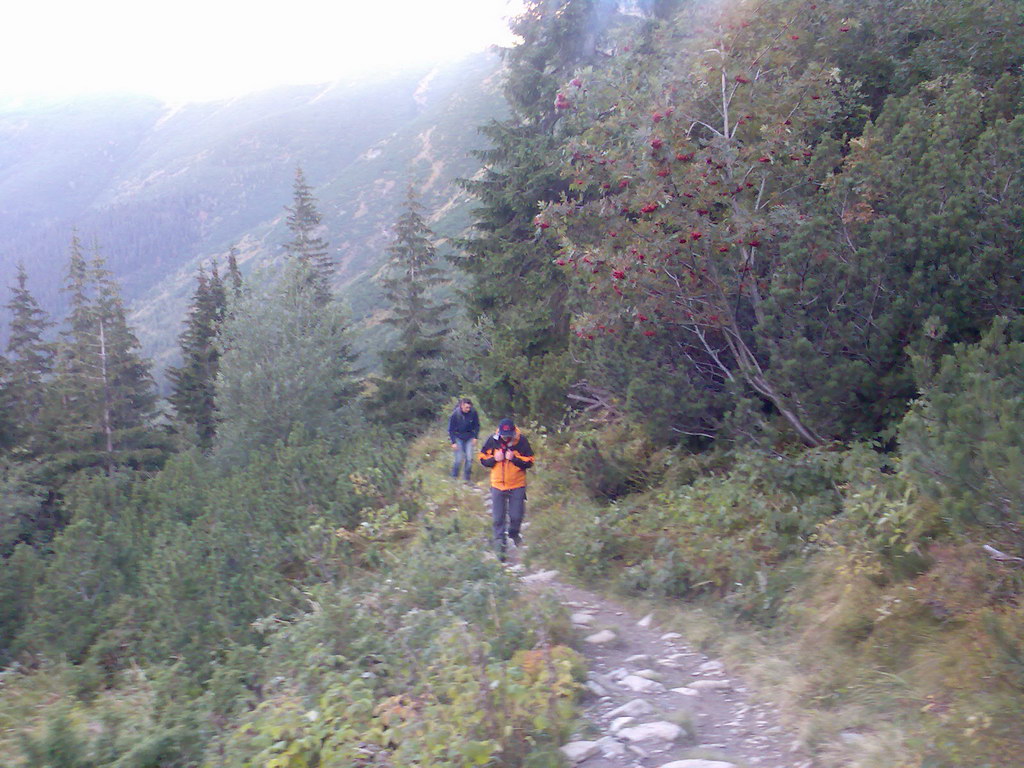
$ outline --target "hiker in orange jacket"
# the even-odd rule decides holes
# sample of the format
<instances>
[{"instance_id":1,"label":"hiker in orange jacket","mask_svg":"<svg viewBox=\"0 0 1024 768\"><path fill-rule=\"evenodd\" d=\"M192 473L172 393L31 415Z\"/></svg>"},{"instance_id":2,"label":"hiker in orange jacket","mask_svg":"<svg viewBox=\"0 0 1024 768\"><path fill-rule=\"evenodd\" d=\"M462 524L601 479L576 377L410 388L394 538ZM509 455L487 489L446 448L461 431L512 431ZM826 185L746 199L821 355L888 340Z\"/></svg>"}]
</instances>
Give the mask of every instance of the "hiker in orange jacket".
<instances>
[{"instance_id":1,"label":"hiker in orange jacket","mask_svg":"<svg viewBox=\"0 0 1024 768\"><path fill-rule=\"evenodd\" d=\"M495 433L485 441L479 454L480 463L490 471L493 543L499 559L504 562L506 555L506 519L507 523L507 536L517 548L521 543L521 527L525 511L526 489L526 470L534 465L534 455L528 441L511 419L501 419Z\"/></svg>"}]
</instances>

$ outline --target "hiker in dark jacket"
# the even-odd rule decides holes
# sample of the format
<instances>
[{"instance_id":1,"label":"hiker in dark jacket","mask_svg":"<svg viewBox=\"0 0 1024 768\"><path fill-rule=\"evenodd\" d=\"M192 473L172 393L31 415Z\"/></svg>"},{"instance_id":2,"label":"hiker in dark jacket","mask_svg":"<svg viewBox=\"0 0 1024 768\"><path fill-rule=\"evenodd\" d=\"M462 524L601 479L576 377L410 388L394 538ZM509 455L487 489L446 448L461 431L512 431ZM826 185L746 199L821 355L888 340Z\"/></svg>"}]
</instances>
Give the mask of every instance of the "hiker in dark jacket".
<instances>
[{"instance_id":1,"label":"hiker in dark jacket","mask_svg":"<svg viewBox=\"0 0 1024 768\"><path fill-rule=\"evenodd\" d=\"M464 477L466 481L470 481L472 463L475 452L475 447L479 434L480 424L478 415L474 408L470 399L462 397L449 419L448 430L451 446L454 452L454 461L451 473L452 478L458 478L460 469L464 467Z\"/></svg>"},{"instance_id":2,"label":"hiker in dark jacket","mask_svg":"<svg viewBox=\"0 0 1024 768\"><path fill-rule=\"evenodd\" d=\"M506 518L507 522L507 536L517 548L521 543L520 530L525 512L526 490L526 470L534 466L534 453L526 437L520 432L511 419L500 420L496 433L484 442L479 455L480 464L490 469L493 544L499 559L504 562L506 554Z\"/></svg>"}]
</instances>

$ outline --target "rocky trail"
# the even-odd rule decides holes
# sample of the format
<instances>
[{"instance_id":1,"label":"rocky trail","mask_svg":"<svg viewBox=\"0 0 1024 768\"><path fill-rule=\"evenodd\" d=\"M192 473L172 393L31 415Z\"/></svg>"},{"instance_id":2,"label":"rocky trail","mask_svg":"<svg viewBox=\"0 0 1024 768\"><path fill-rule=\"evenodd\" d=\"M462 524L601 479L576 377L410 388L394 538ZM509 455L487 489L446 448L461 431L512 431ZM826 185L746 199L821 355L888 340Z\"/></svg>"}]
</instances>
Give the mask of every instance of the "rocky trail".
<instances>
[{"instance_id":1,"label":"rocky trail","mask_svg":"<svg viewBox=\"0 0 1024 768\"><path fill-rule=\"evenodd\" d=\"M755 701L749 690L722 662L687 647L680 634L659 629L651 615L638 616L626 606L595 593L564 582L554 570L526 571L513 551L510 568L519 574L524 587L556 595L569 610L580 640L578 647L588 660L587 692L582 703L583 725L562 750L570 764L586 768L809 768L812 763L801 756L795 737L780 725L777 713L768 705ZM491 518L485 490L477 489L484 496L485 515ZM528 546L527 524L523 527Z\"/></svg>"}]
</instances>

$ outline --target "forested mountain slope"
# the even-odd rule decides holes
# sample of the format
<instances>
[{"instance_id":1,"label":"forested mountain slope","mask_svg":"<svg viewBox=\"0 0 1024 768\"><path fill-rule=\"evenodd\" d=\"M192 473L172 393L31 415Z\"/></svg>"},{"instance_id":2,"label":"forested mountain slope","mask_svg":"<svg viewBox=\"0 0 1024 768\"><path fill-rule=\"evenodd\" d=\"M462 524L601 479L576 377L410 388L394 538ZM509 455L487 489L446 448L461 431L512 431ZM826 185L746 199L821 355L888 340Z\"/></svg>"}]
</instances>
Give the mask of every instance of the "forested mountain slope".
<instances>
[{"instance_id":1,"label":"forested mountain slope","mask_svg":"<svg viewBox=\"0 0 1024 768\"><path fill-rule=\"evenodd\" d=\"M238 245L243 270L280 260L284 213L296 167L301 166L319 198L338 269L338 287L358 282L380 265L390 224L410 182L420 187L423 203L438 214L438 232L456 234L467 222L453 179L474 174L478 164L469 151L482 145L475 126L503 110L494 77L497 64L493 56L481 55L448 66L382 74L375 79L285 88L224 101L171 107L140 98L100 97L71 103L8 106L0 111L0 281L10 284L17 261L26 263L31 289L45 309L59 316L65 309L58 291L73 228L89 248L95 242L125 289L146 353L165 360L173 349L197 265ZM371 309L358 290L354 300L362 314Z\"/></svg>"}]
</instances>

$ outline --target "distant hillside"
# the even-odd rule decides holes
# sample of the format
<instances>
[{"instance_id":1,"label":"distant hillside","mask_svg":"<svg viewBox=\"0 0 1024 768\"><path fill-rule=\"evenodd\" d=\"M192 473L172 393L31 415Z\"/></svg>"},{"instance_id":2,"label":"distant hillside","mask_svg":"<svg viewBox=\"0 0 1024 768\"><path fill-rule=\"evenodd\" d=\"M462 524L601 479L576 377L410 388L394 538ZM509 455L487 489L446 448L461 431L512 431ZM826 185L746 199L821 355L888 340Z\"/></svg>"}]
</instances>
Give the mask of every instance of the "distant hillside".
<instances>
[{"instance_id":1,"label":"distant hillside","mask_svg":"<svg viewBox=\"0 0 1024 768\"><path fill-rule=\"evenodd\" d=\"M498 60L481 54L454 65L379 76L376 80L283 88L226 101L171 108L143 98L96 98L71 103L0 107L0 280L8 286L18 259L27 263L31 289L49 311L61 314L59 288L71 230L76 227L85 244L96 243L123 284L147 353L162 367L170 360L198 263L238 245L244 272L277 260L285 237L283 208L290 203L294 167L301 164L318 197L339 266L337 281L360 318L373 313L375 291L366 282L379 263L408 180L421 184L423 202L433 214L431 224L441 236L459 231L466 223L465 198L451 181L474 173L477 165L469 150L482 144L475 128L503 110L496 80Z\"/></svg>"}]
</instances>

